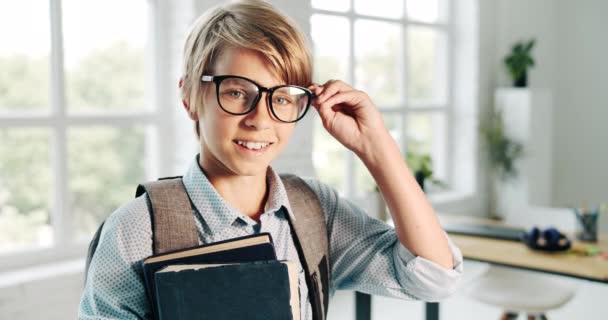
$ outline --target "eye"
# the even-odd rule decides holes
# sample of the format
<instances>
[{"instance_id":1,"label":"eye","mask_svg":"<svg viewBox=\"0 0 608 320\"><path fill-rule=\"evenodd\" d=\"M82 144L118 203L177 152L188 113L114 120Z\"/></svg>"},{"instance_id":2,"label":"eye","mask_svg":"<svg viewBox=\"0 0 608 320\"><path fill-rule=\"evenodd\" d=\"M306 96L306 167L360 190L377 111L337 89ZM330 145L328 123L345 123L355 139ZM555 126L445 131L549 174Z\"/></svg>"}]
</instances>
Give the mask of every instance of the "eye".
<instances>
[{"instance_id":1,"label":"eye","mask_svg":"<svg viewBox=\"0 0 608 320\"><path fill-rule=\"evenodd\" d=\"M290 98L289 100L289 97L279 96L280 97L275 97L274 102L275 103L278 105L286 105L291 103L292 102Z\"/></svg>"},{"instance_id":2,"label":"eye","mask_svg":"<svg viewBox=\"0 0 608 320\"><path fill-rule=\"evenodd\" d=\"M241 98L242 98L247 95L246 94L245 92L238 90L228 90L222 93L230 98L238 99Z\"/></svg>"}]
</instances>

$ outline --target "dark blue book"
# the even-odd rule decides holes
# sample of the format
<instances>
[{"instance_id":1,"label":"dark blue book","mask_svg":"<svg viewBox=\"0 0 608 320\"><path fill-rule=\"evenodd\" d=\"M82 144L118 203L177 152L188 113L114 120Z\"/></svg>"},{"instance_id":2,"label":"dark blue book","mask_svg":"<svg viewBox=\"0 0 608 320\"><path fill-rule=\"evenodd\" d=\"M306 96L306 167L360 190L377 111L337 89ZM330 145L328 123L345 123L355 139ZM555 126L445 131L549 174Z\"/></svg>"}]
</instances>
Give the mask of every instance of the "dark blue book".
<instances>
[{"instance_id":1,"label":"dark blue book","mask_svg":"<svg viewBox=\"0 0 608 320\"><path fill-rule=\"evenodd\" d=\"M254 262L229 264L191 265L177 265L164 268L156 273L156 290L159 314L159 320L212 320L300 320L300 314L298 280L298 268L296 263L292 261L283 261L271 260Z\"/></svg>"},{"instance_id":2,"label":"dark blue book","mask_svg":"<svg viewBox=\"0 0 608 320\"><path fill-rule=\"evenodd\" d=\"M255 261L276 260L276 254L270 233L261 233L254 235L240 237L212 243L185 249L173 251L151 256L142 261L146 289L152 309L158 320L155 284L155 273L161 269L169 265L180 265L222 263L248 262Z\"/></svg>"}]
</instances>

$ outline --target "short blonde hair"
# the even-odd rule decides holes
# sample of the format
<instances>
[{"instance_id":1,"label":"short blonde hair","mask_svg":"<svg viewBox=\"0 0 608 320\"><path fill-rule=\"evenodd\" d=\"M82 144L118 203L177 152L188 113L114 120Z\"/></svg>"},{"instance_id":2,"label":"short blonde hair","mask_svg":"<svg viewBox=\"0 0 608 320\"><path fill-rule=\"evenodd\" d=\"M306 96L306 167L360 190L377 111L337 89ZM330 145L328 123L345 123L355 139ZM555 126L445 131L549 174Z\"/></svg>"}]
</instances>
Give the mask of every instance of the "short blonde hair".
<instances>
[{"instance_id":1,"label":"short blonde hair","mask_svg":"<svg viewBox=\"0 0 608 320\"><path fill-rule=\"evenodd\" d=\"M312 68L310 50L301 31L297 27L294 21L267 2L260 0L241 0L228 2L208 10L195 21L186 40L183 55L183 63L181 97L199 112L202 95L200 77L204 74L213 74L213 69L218 58L226 48L232 47L239 48L247 48L258 52L267 59L273 73L287 84L306 86L310 85L312 80ZM201 138L197 121L195 125L197 137Z\"/></svg>"}]
</instances>

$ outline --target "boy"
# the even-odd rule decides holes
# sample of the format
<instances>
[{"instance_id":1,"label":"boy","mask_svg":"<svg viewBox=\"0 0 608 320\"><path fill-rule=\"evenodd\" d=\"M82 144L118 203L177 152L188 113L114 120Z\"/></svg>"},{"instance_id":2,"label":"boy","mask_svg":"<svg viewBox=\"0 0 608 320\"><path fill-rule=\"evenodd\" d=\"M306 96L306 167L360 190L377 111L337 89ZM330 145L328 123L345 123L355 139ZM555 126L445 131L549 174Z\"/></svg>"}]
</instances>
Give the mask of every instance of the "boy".
<instances>
[{"instance_id":1,"label":"boy","mask_svg":"<svg viewBox=\"0 0 608 320\"><path fill-rule=\"evenodd\" d=\"M279 259L300 262L291 235L286 215L292 215L283 184L270 165L288 143L296 123L312 105L320 115L325 129L336 139L360 158L373 176L391 212L396 229L367 216L360 208L340 197L336 191L315 180L305 180L320 200L327 225L331 274L330 294L341 288L407 299L438 300L450 295L462 273L462 256L443 231L433 210L404 162L396 144L385 128L380 114L368 96L341 81L329 81L322 85L312 83L310 54L302 35L293 22L264 1L240 1L223 5L208 11L195 22L185 44L183 74L179 84L185 109L194 123L201 151L182 179L195 208L194 215L201 244L262 232L271 232ZM152 254L152 234L148 205L144 197L139 197L120 208L108 218L90 268L79 311L79 319L115 318L126 319L150 318L152 312L146 297L140 261ZM302 319L312 319L307 286L302 271L299 276Z\"/></svg>"}]
</instances>

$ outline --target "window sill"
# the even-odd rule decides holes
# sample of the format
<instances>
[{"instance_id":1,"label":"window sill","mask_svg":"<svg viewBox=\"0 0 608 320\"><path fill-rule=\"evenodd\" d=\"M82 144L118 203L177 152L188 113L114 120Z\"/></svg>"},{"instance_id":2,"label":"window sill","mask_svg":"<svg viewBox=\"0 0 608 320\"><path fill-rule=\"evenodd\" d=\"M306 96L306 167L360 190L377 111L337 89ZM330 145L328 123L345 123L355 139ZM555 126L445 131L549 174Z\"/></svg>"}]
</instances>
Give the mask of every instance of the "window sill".
<instances>
[{"instance_id":1,"label":"window sill","mask_svg":"<svg viewBox=\"0 0 608 320\"><path fill-rule=\"evenodd\" d=\"M0 272L0 289L18 286L40 280L50 279L65 275L70 275L82 273L84 272L85 259L81 258L77 259L66 260L59 262L40 264L11 271Z\"/></svg>"},{"instance_id":2,"label":"window sill","mask_svg":"<svg viewBox=\"0 0 608 320\"><path fill-rule=\"evenodd\" d=\"M82 260L86 255L88 247L88 243L81 242L62 246L59 245L53 248L40 248L25 250L0 256L0 278L7 274L44 266L51 265L60 264L78 259Z\"/></svg>"},{"instance_id":3,"label":"window sill","mask_svg":"<svg viewBox=\"0 0 608 320\"><path fill-rule=\"evenodd\" d=\"M454 190L450 190L446 191L432 193L427 195L427 198L433 206L443 206L448 205L451 203L462 201L472 198L473 194L465 192Z\"/></svg>"}]
</instances>

